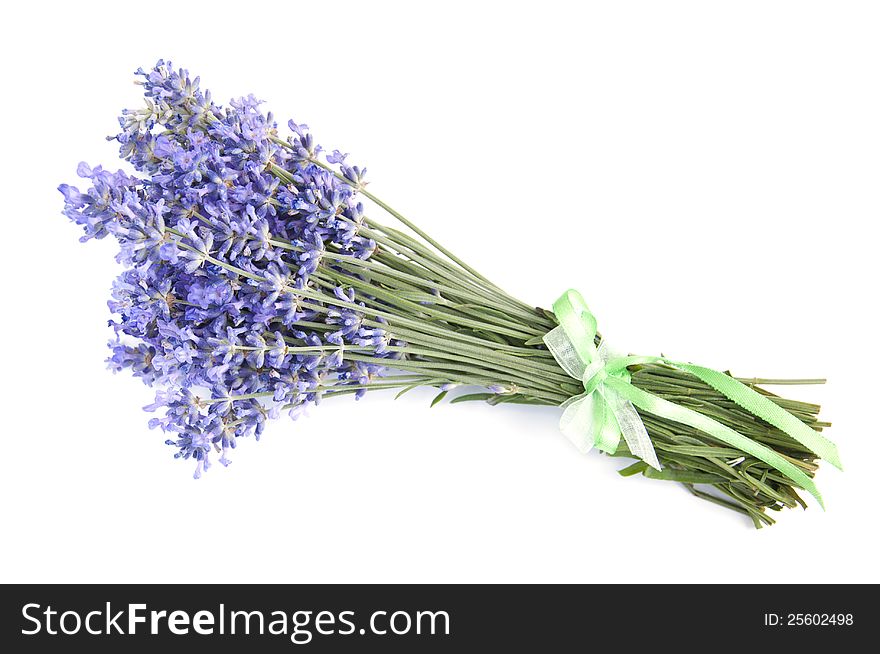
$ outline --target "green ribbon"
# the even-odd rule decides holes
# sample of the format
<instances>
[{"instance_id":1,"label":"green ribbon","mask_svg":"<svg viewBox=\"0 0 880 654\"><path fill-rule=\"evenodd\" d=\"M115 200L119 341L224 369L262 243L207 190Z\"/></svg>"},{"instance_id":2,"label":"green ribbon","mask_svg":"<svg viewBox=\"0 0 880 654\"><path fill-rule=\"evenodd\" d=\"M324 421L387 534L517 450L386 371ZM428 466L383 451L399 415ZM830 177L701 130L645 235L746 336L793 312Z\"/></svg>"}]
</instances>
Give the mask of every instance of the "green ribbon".
<instances>
[{"instance_id":1,"label":"green ribbon","mask_svg":"<svg viewBox=\"0 0 880 654\"><path fill-rule=\"evenodd\" d=\"M780 472L809 493L824 507L821 496L812 479L782 455L709 417L651 394L632 385L627 368L632 365L662 363L692 374L741 407L787 434L815 454L838 468L842 468L837 448L832 442L766 397L728 375L709 368L652 356L616 356L608 352L603 343L596 347L597 322L582 296L576 290L567 290L552 306L560 325L545 336L543 340L567 374L584 383L584 392L563 404L564 412L559 427L583 452L594 446L613 455L623 435L633 454L659 469L655 453L640 418L636 417L638 425L633 424L630 409L634 406L650 414L693 427L762 461Z\"/></svg>"}]
</instances>

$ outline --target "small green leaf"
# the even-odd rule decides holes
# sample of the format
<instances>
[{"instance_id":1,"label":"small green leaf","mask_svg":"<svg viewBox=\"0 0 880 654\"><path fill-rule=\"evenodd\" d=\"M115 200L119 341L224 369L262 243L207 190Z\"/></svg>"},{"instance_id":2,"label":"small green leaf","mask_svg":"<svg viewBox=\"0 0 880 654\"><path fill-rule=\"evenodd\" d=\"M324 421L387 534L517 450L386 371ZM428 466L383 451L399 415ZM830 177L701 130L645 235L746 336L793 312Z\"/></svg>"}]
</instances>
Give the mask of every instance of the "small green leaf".
<instances>
[{"instance_id":1,"label":"small green leaf","mask_svg":"<svg viewBox=\"0 0 880 654\"><path fill-rule=\"evenodd\" d=\"M448 391L444 390L443 390L433 399L430 406L433 407L444 399L444 398L448 393Z\"/></svg>"},{"instance_id":2,"label":"small green leaf","mask_svg":"<svg viewBox=\"0 0 880 654\"><path fill-rule=\"evenodd\" d=\"M632 476L644 472L648 467L647 463L643 461L637 461L631 465L624 468L620 470L618 470L618 474L624 477Z\"/></svg>"},{"instance_id":3,"label":"small green leaf","mask_svg":"<svg viewBox=\"0 0 880 654\"><path fill-rule=\"evenodd\" d=\"M405 387L396 394L395 399L395 400L399 398L411 390L420 386L422 384L413 384Z\"/></svg>"},{"instance_id":4,"label":"small green leaf","mask_svg":"<svg viewBox=\"0 0 880 654\"><path fill-rule=\"evenodd\" d=\"M659 471L647 466L643 473L646 478L673 481L690 484L707 484L722 483L727 480L723 477L715 474L692 471L676 470L668 468Z\"/></svg>"},{"instance_id":5,"label":"small green leaf","mask_svg":"<svg viewBox=\"0 0 880 654\"><path fill-rule=\"evenodd\" d=\"M532 399L516 393L505 393L503 394L497 394L488 399L487 403L493 406L504 403L528 403Z\"/></svg>"},{"instance_id":6,"label":"small green leaf","mask_svg":"<svg viewBox=\"0 0 880 654\"><path fill-rule=\"evenodd\" d=\"M451 405L452 404L469 401L485 401L495 396L491 393L475 393L473 394L469 394L458 396L449 401Z\"/></svg>"}]
</instances>

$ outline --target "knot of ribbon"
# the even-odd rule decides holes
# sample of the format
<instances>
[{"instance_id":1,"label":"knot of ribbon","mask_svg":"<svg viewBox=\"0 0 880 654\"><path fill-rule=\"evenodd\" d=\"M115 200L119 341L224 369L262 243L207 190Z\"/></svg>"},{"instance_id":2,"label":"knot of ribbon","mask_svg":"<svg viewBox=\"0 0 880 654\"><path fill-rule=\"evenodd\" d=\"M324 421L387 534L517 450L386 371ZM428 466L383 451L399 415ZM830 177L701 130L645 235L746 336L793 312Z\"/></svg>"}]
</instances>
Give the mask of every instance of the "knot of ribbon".
<instances>
[{"instance_id":1,"label":"knot of ribbon","mask_svg":"<svg viewBox=\"0 0 880 654\"><path fill-rule=\"evenodd\" d=\"M812 479L791 461L770 448L701 413L674 403L640 389L631 383L630 366L661 363L690 373L752 414L784 432L821 458L841 469L841 464L837 448L832 442L766 397L727 374L700 366L670 360L664 357L619 355L611 352L603 339L597 346L597 322L581 295L576 290L567 290L552 306L559 325L543 337L544 342L565 373L583 384L584 391L561 404L560 430L582 452L586 453L594 447L610 454L615 454L622 436L633 455L657 470L661 468L654 446L636 409L695 428L770 465L815 497L818 503L823 506L822 498Z\"/></svg>"}]
</instances>

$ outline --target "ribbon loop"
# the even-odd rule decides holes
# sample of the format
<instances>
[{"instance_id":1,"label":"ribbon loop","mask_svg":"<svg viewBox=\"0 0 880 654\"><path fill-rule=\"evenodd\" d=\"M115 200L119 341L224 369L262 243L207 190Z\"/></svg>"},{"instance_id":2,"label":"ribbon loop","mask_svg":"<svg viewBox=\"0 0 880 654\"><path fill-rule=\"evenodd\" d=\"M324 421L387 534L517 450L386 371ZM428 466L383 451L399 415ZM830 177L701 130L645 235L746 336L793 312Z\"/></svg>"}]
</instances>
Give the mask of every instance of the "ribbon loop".
<instances>
[{"instance_id":1,"label":"ribbon loop","mask_svg":"<svg viewBox=\"0 0 880 654\"><path fill-rule=\"evenodd\" d=\"M576 290L569 289L552 306L559 325L543 337L544 342L566 374L584 384L584 392L564 402L560 429L582 453L595 447L610 454L616 453L622 435L633 455L657 470L661 469L653 444L636 409L696 428L766 463L812 494L824 508L822 499L812 479L790 461L776 452L705 415L646 392L632 385L627 368L634 364L662 363L692 374L738 405L787 434L823 459L840 468L840 459L835 445L797 418L754 390L728 375L708 368L658 357L617 356L612 354L603 340L596 346L597 322L583 298Z\"/></svg>"}]
</instances>

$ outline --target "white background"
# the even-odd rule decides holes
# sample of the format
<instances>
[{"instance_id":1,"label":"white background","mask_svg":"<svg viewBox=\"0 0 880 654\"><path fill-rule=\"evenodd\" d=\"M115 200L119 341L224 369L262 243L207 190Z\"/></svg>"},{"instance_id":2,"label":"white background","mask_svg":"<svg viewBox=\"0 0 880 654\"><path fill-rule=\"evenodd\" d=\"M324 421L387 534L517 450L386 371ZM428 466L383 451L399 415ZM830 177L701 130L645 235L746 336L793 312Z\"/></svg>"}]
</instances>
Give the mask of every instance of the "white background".
<instances>
[{"instance_id":1,"label":"white background","mask_svg":"<svg viewBox=\"0 0 880 654\"><path fill-rule=\"evenodd\" d=\"M7 4L2 29L3 111L2 440L0 484L0 581L189 582L621 582L880 581L876 555L878 490L877 259L880 25L875 4L850 2L441 3L336 2L221 3ZM302 421L273 423L260 443L243 443L228 470L216 465L197 483L140 411L153 394L137 380L104 370L108 287L117 270L110 241L79 245L79 230L62 217L58 182L73 182L78 161L117 166L114 142L118 110L141 102L131 72L163 56L192 70L220 100L254 91L282 120L306 121L326 148L340 147L369 168L372 189L519 297L546 306L571 285L583 291L609 340L628 351L671 355L750 376L829 377L828 386L793 390L796 396L821 401L845 461L844 474L824 465L818 477L829 510L787 511L776 526L756 532L745 518L692 498L677 485L617 476L620 462L595 454L580 456L556 430L557 410L459 405L428 408L431 392L327 402Z\"/></svg>"}]
</instances>

